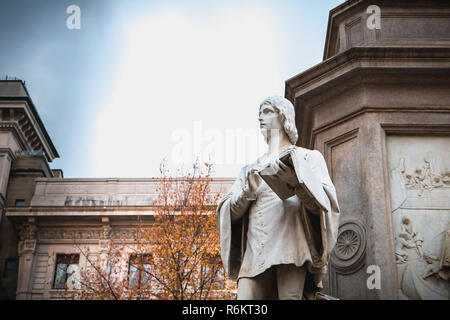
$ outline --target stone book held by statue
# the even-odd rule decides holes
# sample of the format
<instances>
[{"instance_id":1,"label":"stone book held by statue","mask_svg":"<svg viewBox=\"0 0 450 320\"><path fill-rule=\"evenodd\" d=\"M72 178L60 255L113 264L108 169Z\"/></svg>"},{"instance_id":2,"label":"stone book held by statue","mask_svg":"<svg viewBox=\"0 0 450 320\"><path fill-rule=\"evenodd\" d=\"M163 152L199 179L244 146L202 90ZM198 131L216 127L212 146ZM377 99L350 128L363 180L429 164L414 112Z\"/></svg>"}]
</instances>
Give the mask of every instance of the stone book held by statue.
<instances>
[{"instance_id":1,"label":"stone book held by statue","mask_svg":"<svg viewBox=\"0 0 450 320\"><path fill-rule=\"evenodd\" d=\"M287 199L297 194L302 194L302 201L309 204L309 207L316 206L324 210L327 206L327 196L320 181L316 177L312 176L312 173L304 157L300 157L299 152L296 148L289 148L279 153L279 160L293 170L298 181L298 186L295 188L285 181L281 180L274 174L277 170L277 168L273 166L273 162L269 162L264 168L259 171L259 175L276 194L283 200ZM303 189L299 192L299 188Z\"/></svg>"}]
</instances>

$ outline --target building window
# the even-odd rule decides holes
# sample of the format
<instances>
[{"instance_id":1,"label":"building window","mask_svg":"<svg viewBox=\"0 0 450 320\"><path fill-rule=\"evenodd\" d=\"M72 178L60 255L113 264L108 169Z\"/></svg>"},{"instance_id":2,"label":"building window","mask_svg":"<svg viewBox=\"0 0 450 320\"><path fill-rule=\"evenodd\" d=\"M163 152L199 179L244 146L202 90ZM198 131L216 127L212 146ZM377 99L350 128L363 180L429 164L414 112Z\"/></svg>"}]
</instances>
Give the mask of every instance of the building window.
<instances>
[{"instance_id":1,"label":"building window","mask_svg":"<svg viewBox=\"0 0 450 320\"><path fill-rule=\"evenodd\" d=\"M15 202L15 206L20 207L24 207L25 205L25 200L23 199L16 199Z\"/></svg>"},{"instance_id":2,"label":"building window","mask_svg":"<svg viewBox=\"0 0 450 320\"><path fill-rule=\"evenodd\" d=\"M209 258L209 266L207 265L204 267L206 268L204 272L206 277L210 277L215 276L215 281L212 283L216 284L217 288L217 289L221 290L225 289L223 282L225 277L224 270L221 266L220 257L219 255L215 255ZM214 267L209 267L212 266Z\"/></svg>"},{"instance_id":3,"label":"building window","mask_svg":"<svg viewBox=\"0 0 450 320\"><path fill-rule=\"evenodd\" d=\"M133 254L130 256L128 272L129 280L129 286L132 287L136 286L139 288L150 285L151 280L152 280L149 274L150 270L151 254Z\"/></svg>"},{"instance_id":4,"label":"building window","mask_svg":"<svg viewBox=\"0 0 450 320\"><path fill-rule=\"evenodd\" d=\"M17 264L15 259L6 259L5 262L4 266L3 275L4 278L8 278L12 277L16 274Z\"/></svg>"},{"instance_id":5,"label":"building window","mask_svg":"<svg viewBox=\"0 0 450 320\"><path fill-rule=\"evenodd\" d=\"M216 280L214 282L216 283L219 290L224 290L225 288L224 283L225 275L224 270L225 269L221 268L217 271L216 278Z\"/></svg>"},{"instance_id":6,"label":"building window","mask_svg":"<svg viewBox=\"0 0 450 320\"><path fill-rule=\"evenodd\" d=\"M78 268L79 258L79 254L57 254L56 259L55 274L53 286L54 289L75 289L77 285Z\"/></svg>"}]
</instances>

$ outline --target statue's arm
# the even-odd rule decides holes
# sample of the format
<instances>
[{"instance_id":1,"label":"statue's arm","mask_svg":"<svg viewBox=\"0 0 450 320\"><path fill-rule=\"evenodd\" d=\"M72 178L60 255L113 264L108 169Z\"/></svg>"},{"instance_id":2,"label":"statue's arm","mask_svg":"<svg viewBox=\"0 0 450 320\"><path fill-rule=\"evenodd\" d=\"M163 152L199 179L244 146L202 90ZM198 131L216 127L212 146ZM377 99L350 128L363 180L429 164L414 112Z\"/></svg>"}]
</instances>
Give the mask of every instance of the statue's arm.
<instances>
[{"instance_id":1,"label":"statue's arm","mask_svg":"<svg viewBox=\"0 0 450 320\"><path fill-rule=\"evenodd\" d=\"M230 190L226 196L219 204L219 209L223 207L223 204L228 203L228 206L224 206L229 208L229 213L232 224L240 219L241 219L248 209L255 197L254 195L250 194L248 186L248 182L246 181L247 171L246 167L243 167L241 170L239 175Z\"/></svg>"},{"instance_id":2,"label":"statue's arm","mask_svg":"<svg viewBox=\"0 0 450 320\"><path fill-rule=\"evenodd\" d=\"M253 198L249 191L248 184L240 187L237 192L233 193L230 199L230 204L231 222L233 223L237 221L242 218L245 213L247 212L249 207L254 199Z\"/></svg>"}]
</instances>

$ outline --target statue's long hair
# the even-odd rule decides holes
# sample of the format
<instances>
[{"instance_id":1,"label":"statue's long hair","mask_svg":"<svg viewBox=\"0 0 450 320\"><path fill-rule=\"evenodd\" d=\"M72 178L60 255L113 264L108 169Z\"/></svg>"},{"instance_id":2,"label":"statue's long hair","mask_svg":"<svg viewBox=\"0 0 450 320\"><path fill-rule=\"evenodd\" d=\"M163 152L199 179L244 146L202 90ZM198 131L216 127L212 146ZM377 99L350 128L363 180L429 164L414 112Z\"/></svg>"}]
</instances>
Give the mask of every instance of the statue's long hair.
<instances>
[{"instance_id":1,"label":"statue's long hair","mask_svg":"<svg viewBox=\"0 0 450 320\"><path fill-rule=\"evenodd\" d=\"M295 122L295 112L294 107L290 101L280 96L270 96L263 101L260 105L260 109L265 104L271 105L278 113L285 132L289 139L292 144L295 145L298 139L298 134Z\"/></svg>"}]
</instances>

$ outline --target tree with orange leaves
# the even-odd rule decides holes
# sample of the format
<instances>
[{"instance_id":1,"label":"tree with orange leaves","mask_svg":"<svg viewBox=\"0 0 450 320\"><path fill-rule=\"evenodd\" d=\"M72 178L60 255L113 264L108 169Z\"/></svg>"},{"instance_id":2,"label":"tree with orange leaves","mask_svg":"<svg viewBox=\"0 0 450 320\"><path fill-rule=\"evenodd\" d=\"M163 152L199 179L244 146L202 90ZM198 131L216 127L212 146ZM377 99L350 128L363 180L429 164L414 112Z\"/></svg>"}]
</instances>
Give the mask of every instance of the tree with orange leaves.
<instances>
[{"instance_id":1,"label":"tree with orange leaves","mask_svg":"<svg viewBox=\"0 0 450 320\"><path fill-rule=\"evenodd\" d=\"M90 254L88 249L77 246L81 253L86 257L87 268L80 271L79 282L79 289L72 298L85 299L172 299L180 300L191 299L199 300L206 299L234 299L235 284L226 277L220 257L219 235L216 226L215 208L220 194L211 194L210 188L212 165L208 163L201 165L197 162L193 164L192 172L172 177L162 163L161 168L162 178L157 180L157 196L153 204L154 212L153 221L149 222L138 217L137 226L132 231L133 239L117 238L109 231L105 231L105 239L102 243L100 256L96 259Z\"/></svg>"}]
</instances>

